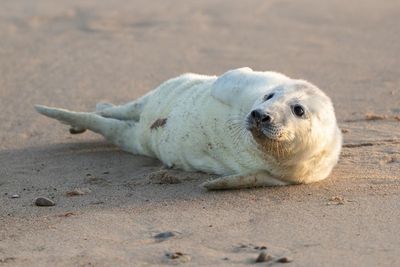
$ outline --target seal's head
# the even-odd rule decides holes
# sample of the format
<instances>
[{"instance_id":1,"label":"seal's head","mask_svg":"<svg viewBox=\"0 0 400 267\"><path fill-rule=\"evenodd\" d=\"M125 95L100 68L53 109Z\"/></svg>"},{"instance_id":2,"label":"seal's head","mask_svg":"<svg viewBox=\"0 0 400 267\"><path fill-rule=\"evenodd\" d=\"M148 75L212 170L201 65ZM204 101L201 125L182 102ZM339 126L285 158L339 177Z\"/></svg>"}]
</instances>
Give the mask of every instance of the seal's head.
<instances>
[{"instance_id":1,"label":"seal's head","mask_svg":"<svg viewBox=\"0 0 400 267\"><path fill-rule=\"evenodd\" d=\"M282 165L286 165L286 173L281 176L296 176L288 178L301 183L324 179L330 172L337 161L340 151L342 137L337 125L333 106L328 96L315 86L303 80L292 80L291 82L273 88L259 98L254 104L246 119L246 126L263 152L273 157ZM320 173L315 177L311 178L319 167L321 167ZM311 179L312 181L305 181Z\"/></svg>"}]
</instances>

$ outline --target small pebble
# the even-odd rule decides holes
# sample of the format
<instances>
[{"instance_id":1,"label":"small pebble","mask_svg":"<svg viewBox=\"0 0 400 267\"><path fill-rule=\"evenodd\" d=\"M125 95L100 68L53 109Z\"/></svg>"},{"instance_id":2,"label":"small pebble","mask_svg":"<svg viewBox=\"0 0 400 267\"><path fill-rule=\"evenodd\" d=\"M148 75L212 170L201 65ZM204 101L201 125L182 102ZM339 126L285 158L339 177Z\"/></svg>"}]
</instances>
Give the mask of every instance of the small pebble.
<instances>
[{"instance_id":1,"label":"small pebble","mask_svg":"<svg viewBox=\"0 0 400 267\"><path fill-rule=\"evenodd\" d=\"M389 163L395 163L397 160L397 158L392 156L387 155L385 156L384 156L382 160L380 162L381 165Z\"/></svg>"},{"instance_id":2,"label":"small pebble","mask_svg":"<svg viewBox=\"0 0 400 267\"><path fill-rule=\"evenodd\" d=\"M176 259L183 255L184 254L180 252L177 252L173 253L167 254L168 257L172 259Z\"/></svg>"},{"instance_id":3,"label":"small pebble","mask_svg":"<svg viewBox=\"0 0 400 267\"><path fill-rule=\"evenodd\" d=\"M148 174L148 176L147 176L150 181L156 184L177 184L182 182L179 178L173 175L172 176L170 172L164 170L161 170Z\"/></svg>"},{"instance_id":4,"label":"small pebble","mask_svg":"<svg viewBox=\"0 0 400 267\"><path fill-rule=\"evenodd\" d=\"M370 121L377 120L381 120L388 119L388 116L386 115L379 115L372 113L366 113L365 115L365 119Z\"/></svg>"},{"instance_id":5,"label":"small pebble","mask_svg":"<svg viewBox=\"0 0 400 267\"><path fill-rule=\"evenodd\" d=\"M13 257L5 257L7 258L3 258L1 259L0 257L0 263L7 263L15 260L17 258Z\"/></svg>"},{"instance_id":6,"label":"small pebble","mask_svg":"<svg viewBox=\"0 0 400 267\"><path fill-rule=\"evenodd\" d=\"M20 195L16 194L14 194L10 197L13 198L20 198Z\"/></svg>"},{"instance_id":7,"label":"small pebble","mask_svg":"<svg viewBox=\"0 0 400 267\"><path fill-rule=\"evenodd\" d=\"M191 257L188 255L181 252L176 252L172 253L167 253L165 254L167 258L183 263L187 262L191 260Z\"/></svg>"},{"instance_id":8,"label":"small pebble","mask_svg":"<svg viewBox=\"0 0 400 267\"><path fill-rule=\"evenodd\" d=\"M258 263L261 262L266 262L270 260L271 258L271 256L264 251L262 251L258 256L256 260L254 261Z\"/></svg>"},{"instance_id":9,"label":"small pebble","mask_svg":"<svg viewBox=\"0 0 400 267\"><path fill-rule=\"evenodd\" d=\"M91 193L91 190L88 188L75 188L74 190L66 192L66 195L69 196L78 196L87 194Z\"/></svg>"},{"instance_id":10,"label":"small pebble","mask_svg":"<svg viewBox=\"0 0 400 267\"><path fill-rule=\"evenodd\" d=\"M335 197L331 197L329 200L328 205L343 205L345 204L345 200L344 197L340 196L333 196Z\"/></svg>"},{"instance_id":11,"label":"small pebble","mask_svg":"<svg viewBox=\"0 0 400 267\"><path fill-rule=\"evenodd\" d=\"M277 259L276 262L281 263L289 263L293 261L291 258L287 257L284 257Z\"/></svg>"},{"instance_id":12,"label":"small pebble","mask_svg":"<svg viewBox=\"0 0 400 267\"><path fill-rule=\"evenodd\" d=\"M103 201L95 201L90 203L90 204L94 205L98 205L106 203Z\"/></svg>"},{"instance_id":13,"label":"small pebble","mask_svg":"<svg viewBox=\"0 0 400 267\"><path fill-rule=\"evenodd\" d=\"M40 206L53 206L56 204L53 201L47 198L43 197L38 197L35 201L35 205Z\"/></svg>"},{"instance_id":14,"label":"small pebble","mask_svg":"<svg viewBox=\"0 0 400 267\"><path fill-rule=\"evenodd\" d=\"M158 234L154 236L154 238L159 239L167 239L175 236L175 233L170 231L166 231L168 232L163 232Z\"/></svg>"},{"instance_id":15,"label":"small pebble","mask_svg":"<svg viewBox=\"0 0 400 267\"><path fill-rule=\"evenodd\" d=\"M69 212L65 213L57 216L60 217L69 217L77 214L74 213L72 212Z\"/></svg>"}]
</instances>

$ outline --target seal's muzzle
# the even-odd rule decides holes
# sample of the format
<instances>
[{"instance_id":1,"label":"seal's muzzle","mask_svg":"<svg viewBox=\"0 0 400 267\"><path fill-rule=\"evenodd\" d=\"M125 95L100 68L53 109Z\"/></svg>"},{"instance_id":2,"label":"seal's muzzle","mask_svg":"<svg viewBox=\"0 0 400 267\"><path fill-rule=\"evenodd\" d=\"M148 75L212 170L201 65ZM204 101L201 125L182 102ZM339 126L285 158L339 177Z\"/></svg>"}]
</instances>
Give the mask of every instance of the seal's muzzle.
<instances>
[{"instance_id":1,"label":"seal's muzzle","mask_svg":"<svg viewBox=\"0 0 400 267\"><path fill-rule=\"evenodd\" d=\"M273 115L260 109L257 109L250 112L246 119L246 129L252 133L254 137L259 138L264 138L275 139L279 138L281 133L281 129L275 125Z\"/></svg>"}]
</instances>

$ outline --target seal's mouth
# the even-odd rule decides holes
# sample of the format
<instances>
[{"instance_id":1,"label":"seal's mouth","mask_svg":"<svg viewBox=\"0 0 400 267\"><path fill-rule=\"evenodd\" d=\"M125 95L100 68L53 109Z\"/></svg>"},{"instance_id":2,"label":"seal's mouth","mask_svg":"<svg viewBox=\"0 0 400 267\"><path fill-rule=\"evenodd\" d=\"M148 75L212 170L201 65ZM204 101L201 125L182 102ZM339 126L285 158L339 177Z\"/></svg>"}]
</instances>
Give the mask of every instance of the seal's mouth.
<instances>
[{"instance_id":1,"label":"seal's mouth","mask_svg":"<svg viewBox=\"0 0 400 267\"><path fill-rule=\"evenodd\" d=\"M245 123L246 128L251 134L255 141L259 146L262 152L274 157L279 158L284 158L290 155L292 146L286 131L284 130L284 126L274 123L264 124L247 117Z\"/></svg>"}]
</instances>

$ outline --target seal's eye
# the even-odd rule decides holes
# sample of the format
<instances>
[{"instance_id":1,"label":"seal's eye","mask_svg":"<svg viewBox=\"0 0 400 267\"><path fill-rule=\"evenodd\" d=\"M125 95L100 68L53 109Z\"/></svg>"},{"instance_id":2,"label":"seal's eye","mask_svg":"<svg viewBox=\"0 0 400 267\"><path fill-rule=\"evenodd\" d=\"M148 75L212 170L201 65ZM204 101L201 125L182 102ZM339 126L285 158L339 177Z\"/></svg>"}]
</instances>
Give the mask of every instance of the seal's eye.
<instances>
[{"instance_id":1,"label":"seal's eye","mask_svg":"<svg viewBox=\"0 0 400 267\"><path fill-rule=\"evenodd\" d=\"M303 116L305 112L304 111L303 107L302 106L297 104L298 105L294 105L293 108L293 112L296 116L301 117Z\"/></svg>"},{"instance_id":2,"label":"seal's eye","mask_svg":"<svg viewBox=\"0 0 400 267\"><path fill-rule=\"evenodd\" d=\"M264 96L264 101L266 101L270 99L274 96L274 93L271 93L271 94Z\"/></svg>"}]
</instances>

